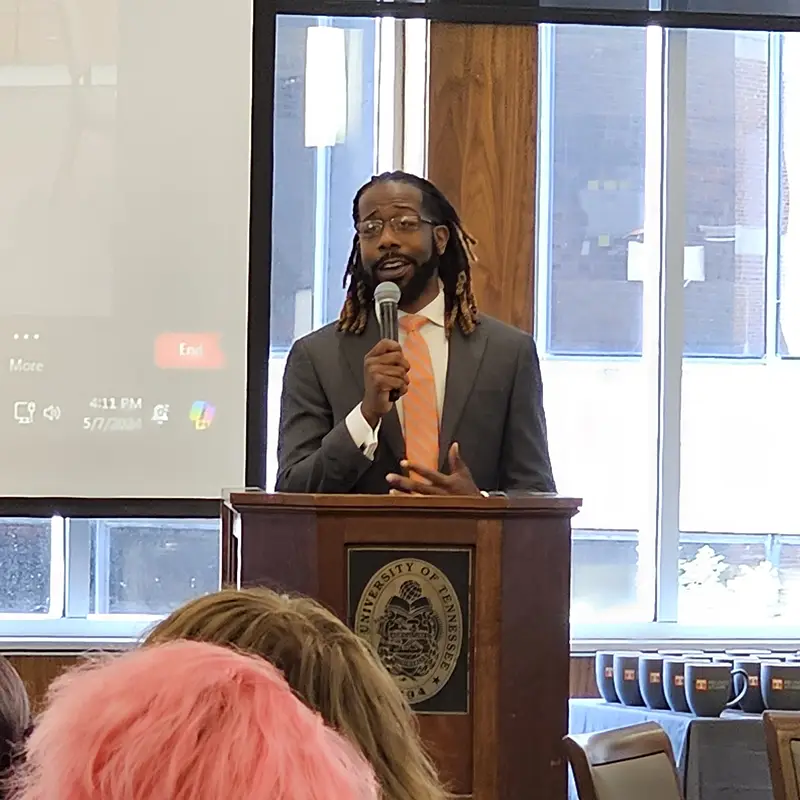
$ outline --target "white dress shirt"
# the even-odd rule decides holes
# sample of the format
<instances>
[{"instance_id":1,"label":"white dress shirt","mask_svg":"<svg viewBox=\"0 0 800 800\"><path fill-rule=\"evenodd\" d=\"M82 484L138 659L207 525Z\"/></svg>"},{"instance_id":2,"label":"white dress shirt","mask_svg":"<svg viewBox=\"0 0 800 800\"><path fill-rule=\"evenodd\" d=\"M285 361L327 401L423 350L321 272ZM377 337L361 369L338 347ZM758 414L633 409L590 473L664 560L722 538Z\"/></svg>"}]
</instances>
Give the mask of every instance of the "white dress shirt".
<instances>
[{"instance_id":1,"label":"white dress shirt","mask_svg":"<svg viewBox=\"0 0 800 800\"><path fill-rule=\"evenodd\" d=\"M438 412L440 423L442 413L448 362L449 348L444 326L445 312L444 294L440 287L439 295L416 315L427 317L431 323L423 326L420 331L429 349L433 370ZM354 442L371 461L374 457L381 425L380 420L374 431L365 419L359 403L346 417L345 424ZM395 404L401 424L404 428L403 406L403 397ZM399 335L399 344L403 345L406 335L401 327ZM406 316L405 312L399 311L399 317Z\"/></svg>"}]
</instances>

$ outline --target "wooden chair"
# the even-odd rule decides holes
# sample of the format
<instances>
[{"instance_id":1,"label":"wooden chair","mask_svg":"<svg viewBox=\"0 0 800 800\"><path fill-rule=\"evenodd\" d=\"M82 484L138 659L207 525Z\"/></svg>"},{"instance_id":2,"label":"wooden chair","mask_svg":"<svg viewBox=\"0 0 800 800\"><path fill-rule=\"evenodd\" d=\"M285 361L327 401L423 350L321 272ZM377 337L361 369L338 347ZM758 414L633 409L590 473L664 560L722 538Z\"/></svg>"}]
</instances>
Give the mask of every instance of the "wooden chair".
<instances>
[{"instance_id":1,"label":"wooden chair","mask_svg":"<svg viewBox=\"0 0 800 800\"><path fill-rule=\"evenodd\" d=\"M800 712L788 711L766 711L763 715L763 721L774 800L800 800Z\"/></svg>"},{"instance_id":2,"label":"wooden chair","mask_svg":"<svg viewBox=\"0 0 800 800\"><path fill-rule=\"evenodd\" d=\"M671 744L666 734L659 725L649 722L608 731L564 737L564 743L580 800L683 800Z\"/></svg>"}]
</instances>

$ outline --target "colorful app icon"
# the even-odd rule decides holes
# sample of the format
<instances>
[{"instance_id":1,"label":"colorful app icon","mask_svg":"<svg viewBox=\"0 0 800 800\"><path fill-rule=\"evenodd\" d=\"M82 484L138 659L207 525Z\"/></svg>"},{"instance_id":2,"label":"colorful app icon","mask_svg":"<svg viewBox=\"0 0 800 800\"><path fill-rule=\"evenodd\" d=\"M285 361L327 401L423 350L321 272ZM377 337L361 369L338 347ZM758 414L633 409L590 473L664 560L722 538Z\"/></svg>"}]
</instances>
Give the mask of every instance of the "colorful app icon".
<instances>
[{"instance_id":1,"label":"colorful app icon","mask_svg":"<svg viewBox=\"0 0 800 800\"><path fill-rule=\"evenodd\" d=\"M192 405L189 416L196 430L204 430L211 426L215 413L215 407L211 404L205 401L195 401Z\"/></svg>"}]
</instances>

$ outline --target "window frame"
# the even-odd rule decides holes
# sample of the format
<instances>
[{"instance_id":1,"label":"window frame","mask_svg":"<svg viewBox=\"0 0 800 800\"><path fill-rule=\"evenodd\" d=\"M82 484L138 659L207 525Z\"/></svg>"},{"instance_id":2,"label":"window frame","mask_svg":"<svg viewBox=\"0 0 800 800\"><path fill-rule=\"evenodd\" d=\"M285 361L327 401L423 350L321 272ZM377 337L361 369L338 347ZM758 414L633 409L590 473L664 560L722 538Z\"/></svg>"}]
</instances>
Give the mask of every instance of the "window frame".
<instances>
[{"instance_id":1,"label":"window frame","mask_svg":"<svg viewBox=\"0 0 800 800\"><path fill-rule=\"evenodd\" d=\"M766 622L756 625L728 623L693 625L678 622L680 519L682 374L684 362L737 364L745 367L762 362L780 370L780 362L796 360L778 353L778 283L780 271L781 155L781 91L783 34L774 31L768 34L766 221L765 357L683 356L684 338L683 248L686 216L686 140L687 30L648 26L646 95L645 216L646 241L656 238L660 255L660 278L649 292L645 286L643 305L643 341L652 343L655 334L662 343L652 364L658 371L652 378L658 388L655 422L649 427L658 438L646 470L652 471L647 509L639 535L641 563L652 557L652 582L645 575L645 584L652 587L653 620L649 622L571 623L572 648L577 653L610 647L637 648L683 643L731 646L749 642L785 646L799 637L800 625ZM539 100L540 104L537 205L537 263L545 266L551 262L550 219L552 196L552 162L554 57L553 48L554 25L540 26ZM577 355L548 355L550 269L537 269L535 288L536 328L542 359L581 361L629 361L631 356ZM726 534L706 534L713 538Z\"/></svg>"},{"instance_id":2,"label":"window frame","mask_svg":"<svg viewBox=\"0 0 800 800\"><path fill-rule=\"evenodd\" d=\"M51 606L47 614L0 613L0 651L35 645L36 649L63 649L64 644L74 647L89 648L102 645L116 647L137 642L148 628L165 615L99 612L90 612L91 604L92 537L96 534L101 541L108 541L116 528L154 527L179 530L191 526L193 530L206 529L210 535L216 532L221 556L221 521L216 518L67 518L57 515L50 518L51 555L50 589ZM99 559L95 567L95 605L107 606L108 581L102 575L103 560ZM219 579L221 584L221 557Z\"/></svg>"}]
</instances>

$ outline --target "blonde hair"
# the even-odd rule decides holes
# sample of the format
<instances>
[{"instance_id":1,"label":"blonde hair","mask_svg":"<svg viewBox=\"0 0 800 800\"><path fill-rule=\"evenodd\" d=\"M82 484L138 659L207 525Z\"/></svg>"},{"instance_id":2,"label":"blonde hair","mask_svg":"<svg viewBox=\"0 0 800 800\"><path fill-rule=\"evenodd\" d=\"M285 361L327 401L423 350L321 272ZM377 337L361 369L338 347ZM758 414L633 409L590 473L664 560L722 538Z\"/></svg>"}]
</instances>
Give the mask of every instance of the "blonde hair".
<instances>
[{"instance_id":1,"label":"blonde hair","mask_svg":"<svg viewBox=\"0 0 800 800\"><path fill-rule=\"evenodd\" d=\"M6 777L21 746L30 723L30 708L29 699L22 679L9 661L0 655L0 798L4 797Z\"/></svg>"},{"instance_id":2,"label":"blonde hair","mask_svg":"<svg viewBox=\"0 0 800 800\"><path fill-rule=\"evenodd\" d=\"M192 600L156 625L146 637L146 645L177 639L188 639L232 646L261 656L280 668L290 685L307 704L320 713L326 722L356 744L374 769L386 800L443 800L447 796L422 745L414 716L402 693L369 646L332 613L309 597L281 595L262 587L240 590L228 589Z\"/></svg>"}]
</instances>

